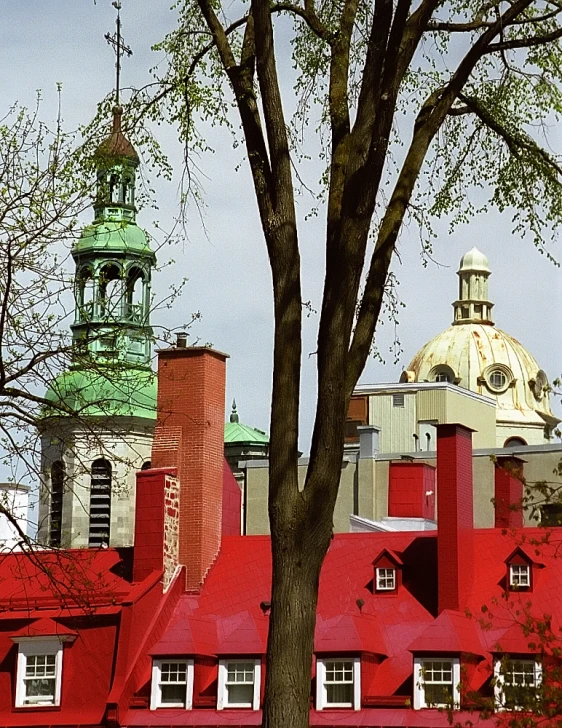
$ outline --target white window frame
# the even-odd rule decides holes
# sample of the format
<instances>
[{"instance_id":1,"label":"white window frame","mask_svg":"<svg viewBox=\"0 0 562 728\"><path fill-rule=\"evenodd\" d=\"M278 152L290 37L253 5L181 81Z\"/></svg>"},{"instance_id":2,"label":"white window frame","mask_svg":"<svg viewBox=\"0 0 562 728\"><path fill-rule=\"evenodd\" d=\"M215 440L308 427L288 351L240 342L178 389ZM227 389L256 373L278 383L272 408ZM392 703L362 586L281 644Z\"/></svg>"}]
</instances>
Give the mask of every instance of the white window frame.
<instances>
[{"instance_id":1,"label":"white window frame","mask_svg":"<svg viewBox=\"0 0 562 728\"><path fill-rule=\"evenodd\" d=\"M153 659L150 709L153 710L160 708L176 708L191 709L193 701L194 667L194 663L193 659L189 659L172 657ZM186 666L186 691L184 703L162 703L161 677L162 671L162 665L167 663L181 664Z\"/></svg>"},{"instance_id":2,"label":"white window frame","mask_svg":"<svg viewBox=\"0 0 562 728\"><path fill-rule=\"evenodd\" d=\"M18 640L17 670L15 698L15 707L30 709L48 706L60 706L61 700L63 645L62 641L58 639L46 639L31 638ZM34 656L55 656L55 690L52 702L44 702L39 699L35 702L26 702L26 681L25 676L28 658Z\"/></svg>"},{"instance_id":3,"label":"white window frame","mask_svg":"<svg viewBox=\"0 0 562 728\"><path fill-rule=\"evenodd\" d=\"M505 675L502 671L502 660L508 662L519 662L532 664L534 667L534 687L539 687L542 681L543 672L541 663L532 657L527 659L523 658L499 658L494 661L494 691L496 710L503 710L507 709L516 710L520 708L517 706L511 706L506 709L503 691L505 683Z\"/></svg>"},{"instance_id":4,"label":"white window frame","mask_svg":"<svg viewBox=\"0 0 562 728\"><path fill-rule=\"evenodd\" d=\"M457 708L460 704L460 659L455 657L433 655L427 656L416 656L414 659L414 688L413 692L414 704L414 709L418 709L444 707L451 707L447 705L428 704L425 698L424 675L423 663L428 662L447 662L451 663L452 669L453 695L453 706Z\"/></svg>"},{"instance_id":5,"label":"white window frame","mask_svg":"<svg viewBox=\"0 0 562 728\"><path fill-rule=\"evenodd\" d=\"M323 710L335 708L346 708L356 710L360 710L361 706L361 664L360 657L349 657L331 656L316 659L316 704L317 710ZM327 697L326 680L326 662L353 662L353 704L340 704L328 703Z\"/></svg>"},{"instance_id":6,"label":"white window frame","mask_svg":"<svg viewBox=\"0 0 562 728\"><path fill-rule=\"evenodd\" d=\"M523 588L530 587L531 583L530 565L526 564L509 564L509 581L510 587ZM526 583L520 580L515 581L515 573L514 573L516 569L519 570L519 579L521 575L521 570L525 570L524 573L526 573Z\"/></svg>"},{"instance_id":7,"label":"white window frame","mask_svg":"<svg viewBox=\"0 0 562 728\"><path fill-rule=\"evenodd\" d=\"M239 657L237 658L219 660L217 707L218 710L229 709L248 709L259 710L260 706L261 684L261 659ZM251 703L229 703L228 698L228 664L252 663L254 667L253 698Z\"/></svg>"},{"instance_id":8,"label":"white window frame","mask_svg":"<svg viewBox=\"0 0 562 728\"><path fill-rule=\"evenodd\" d=\"M376 591L394 591L396 588L396 568L392 567L376 567ZM383 586L383 582L391 578L392 580L392 586L384 585ZM382 572L392 572L392 574L382 574Z\"/></svg>"}]
</instances>

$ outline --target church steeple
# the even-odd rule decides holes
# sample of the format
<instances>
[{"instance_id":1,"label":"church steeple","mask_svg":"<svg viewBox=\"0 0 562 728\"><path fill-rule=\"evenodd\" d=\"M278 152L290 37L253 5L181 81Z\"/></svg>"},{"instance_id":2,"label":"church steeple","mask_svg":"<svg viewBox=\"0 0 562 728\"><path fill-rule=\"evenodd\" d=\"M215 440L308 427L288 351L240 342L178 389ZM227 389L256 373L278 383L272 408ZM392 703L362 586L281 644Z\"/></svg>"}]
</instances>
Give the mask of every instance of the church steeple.
<instances>
[{"instance_id":1,"label":"church steeple","mask_svg":"<svg viewBox=\"0 0 562 728\"><path fill-rule=\"evenodd\" d=\"M476 323L493 325L491 314L493 304L488 299L488 278L491 274L486 256L475 247L465 254L461 260L459 269L457 273L459 277L459 299L454 302L454 325Z\"/></svg>"},{"instance_id":2,"label":"church steeple","mask_svg":"<svg viewBox=\"0 0 562 728\"><path fill-rule=\"evenodd\" d=\"M145 233L136 224L136 209L134 204L135 170L139 163L138 155L121 130L121 108L115 107L112 132L100 146L96 155L98 187L94 208L94 223L85 229L72 251L76 266L75 288L76 306L73 336L78 353L83 356L85 352L97 358L126 362L139 366L149 366L152 330L149 322L151 273L155 262L155 255L149 246Z\"/></svg>"},{"instance_id":3,"label":"church steeple","mask_svg":"<svg viewBox=\"0 0 562 728\"><path fill-rule=\"evenodd\" d=\"M124 43L121 35L120 2L116 1L112 4L117 9L116 34L104 36L116 52L116 76L115 99L111 132L98 148L95 155L97 182L93 224L85 228L72 253L76 265L75 288L76 310L72 328L78 366L82 366L84 355L102 362L126 364L147 369L150 365L152 331L149 318L151 273L156 260L143 230L136 225L135 174L140 161L137 152L122 131L123 108L119 105L121 56L133 53Z\"/></svg>"}]
</instances>

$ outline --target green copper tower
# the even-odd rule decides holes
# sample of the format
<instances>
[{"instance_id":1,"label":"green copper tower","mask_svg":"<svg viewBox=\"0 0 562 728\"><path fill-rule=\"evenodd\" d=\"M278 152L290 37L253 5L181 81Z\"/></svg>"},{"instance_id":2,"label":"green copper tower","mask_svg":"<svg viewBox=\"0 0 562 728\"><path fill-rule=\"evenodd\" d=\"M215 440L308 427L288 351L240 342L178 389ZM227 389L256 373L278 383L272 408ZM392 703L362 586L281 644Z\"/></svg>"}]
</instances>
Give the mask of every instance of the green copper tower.
<instances>
[{"instance_id":1,"label":"green copper tower","mask_svg":"<svg viewBox=\"0 0 562 728\"><path fill-rule=\"evenodd\" d=\"M103 416L134 415L155 418L156 381L150 366L152 333L150 323L151 275L156 259L144 232L136 223L135 190L135 176L139 161L136 151L121 130L122 109L116 106L113 111L113 127L110 135L96 151L97 184L93 223L85 228L71 251L76 266L75 283L75 317L72 325L74 356L70 369L57 378L47 393L48 400L61 402L82 415Z\"/></svg>"},{"instance_id":2,"label":"green copper tower","mask_svg":"<svg viewBox=\"0 0 562 728\"><path fill-rule=\"evenodd\" d=\"M156 261L145 234L136 224L135 189L135 175L139 160L136 152L121 130L121 109L117 106L113 112L113 130L108 139L102 143L96 154L97 168L97 192L94 207L94 223L85 229L72 251L76 266L75 290L76 304L75 322L72 326L74 341L79 350L87 349L91 356L100 361L118 359L133 366L148 367L150 359L150 343L152 333L149 320L151 271Z\"/></svg>"}]
</instances>

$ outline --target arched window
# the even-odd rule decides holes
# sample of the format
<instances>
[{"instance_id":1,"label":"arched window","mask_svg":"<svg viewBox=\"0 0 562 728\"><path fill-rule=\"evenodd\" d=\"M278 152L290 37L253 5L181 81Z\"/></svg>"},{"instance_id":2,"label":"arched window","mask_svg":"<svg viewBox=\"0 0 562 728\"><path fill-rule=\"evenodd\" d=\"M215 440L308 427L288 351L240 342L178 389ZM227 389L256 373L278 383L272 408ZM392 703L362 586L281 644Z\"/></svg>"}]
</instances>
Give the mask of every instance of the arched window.
<instances>
[{"instance_id":1,"label":"arched window","mask_svg":"<svg viewBox=\"0 0 562 728\"><path fill-rule=\"evenodd\" d=\"M505 448L525 446L528 444L523 438L514 436L507 439L504 444Z\"/></svg>"},{"instance_id":2,"label":"arched window","mask_svg":"<svg viewBox=\"0 0 562 728\"><path fill-rule=\"evenodd\" d=\"M119 177L117 174L114 173L110 175L109 182L109 201L114 204L120 202L120 195L121 189Z\"/></svg>"},{"instance_id":3,"label":"arched window","mask_svg":"<svg viewBox=\"0 0 562 728\"><path fill-rule=\"evenodd\" d=\"M429 376L430 381L438 382L455 383L456 379L455 373L449 365L445 364L439 364L431 369Z\"/></svg>"},{"instance_id":4,"label":"arched window","mask_svg":"<svg viewBox=\"0 0 562 728\"><path fill-rule=\"evenodd\" d=\"M100 547L109 545L111 516L111 499L112 467L109 461L102 459L98 459L91 464L90 505L89 547Z\"/></svg>"},{"instance_id":5,"label":"arched window","mask_svg":"<svg viewBox=\"0 0 562 728\"><path fill-rule=\"evenodd\" d=\"M50 521L49 544L53 547L60 547L61 543L62 529L62 511L65 473L65 467L63 461L54 461L51 467L50 476L51 499L50 502Z\"/></svg>"},{"instance_id":6,"label":"arched window","mask_svg":"<svg viewBox=\"0 0 562 728\"><path fill-rule=\"evenodd\" d=\"M117 265L109 264L104 266L101 272L99 287L100 310L102 317L121 318L122 291L122 284L121 273Z\"/></svg>"},{"instance_id":7,"label":"arched window","mask_svg":"<svg viewBox=\"0 0 562 728\"><path fill-rule=\"evenodd\" d=\"M152 461L148 460L142 463L141 470L146 470L151 469L151 462Z\"/></svg>"},{"instance_id":8,"label":"arched window","mask_svg":"<svg viewBox=\"0 0 562 728\"><path fill-rule=\"evenodd\" d=\"M133 180L130 175L124 175L122 184L123 188L122 199L125 205L134 206L134 189Z\"/></svg>"},{"instance_id":9,"label":"arched window","mask_svg":"<svg viewBox=\"0 0 562 728\"><path fill-rule=\"evenodd\" d=\"M93 317L94 305L94 282L92 270L88 267L80 268L77 278L78 283L77 302L80 320L87 321Z\"/></svg>"},{"instance_id":10,"label":"arched window","mask_svg":"<svg viewBox=\"0 0 562 728\"><path fill-rule=\"evenodd\" d=\"M133 322L143 324L145 316L144 307L144 273L138 268L134 267L130 269L127 277L126 292L126 317Z\"/></svg>"}]
</instances>

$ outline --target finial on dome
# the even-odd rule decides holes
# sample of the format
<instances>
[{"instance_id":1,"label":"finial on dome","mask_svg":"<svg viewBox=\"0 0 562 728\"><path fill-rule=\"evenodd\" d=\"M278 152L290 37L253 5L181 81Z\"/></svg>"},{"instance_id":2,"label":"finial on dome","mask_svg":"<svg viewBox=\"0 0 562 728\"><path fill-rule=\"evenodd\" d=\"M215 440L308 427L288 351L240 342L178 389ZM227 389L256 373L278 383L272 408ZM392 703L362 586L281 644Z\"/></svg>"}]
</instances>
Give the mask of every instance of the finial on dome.
<instances>
[{"instance_id":1,"label":"finial on dome","mask_svg":"<svg viewBox=\"0 0 562 728\"><path fill-rule=\"evenodd\" d=\"M120 107L120 82L121 58L123 53L130 57L133 54L131 48L125 44L121 35L121 22L120 17L121 3L119 0L115 0L112 4L117 11L116 24L116 33L113 35L107 32L104 36L106 40L112 47L116 55L116 80L115 93L116 107Z\"/></svg>"},{"instance_id":2,"label":"finial on dome","mask_svg":"<svg viewBox=\"0 0 562 728\"><path fill-rule=\"evenodd\" d=\"M453 304L454 310L454 325L475 323L493 325L491 314L493 305L488 298L488 278L491 274L486 256L474 246L461 259L459 269L457 273L459 277L459 299Z\"/></svg>"},{"instance_id":3,"label":"finial on dome","mask_svg":"<svg viewBox=\"0 0 562 728\"><path fill-rule=\"evenodd\" d=\"M230 415L230 422L233 423L239 423L239 416L237 412L237 407L235 399L233 399L232 407L232 411Z\"/></svg>"},{"instance_id":4,"label":"finial on dome","mask_svg":"<svg viewBox=\"0 0 562 728\"><path fill-rule=\"evenodd\" d=\"M121 126L121 121L123 113L123 107L117 105L112 108L113 119L112 132L113 134L122 133Z\"/></svg>"}]
</instances>

